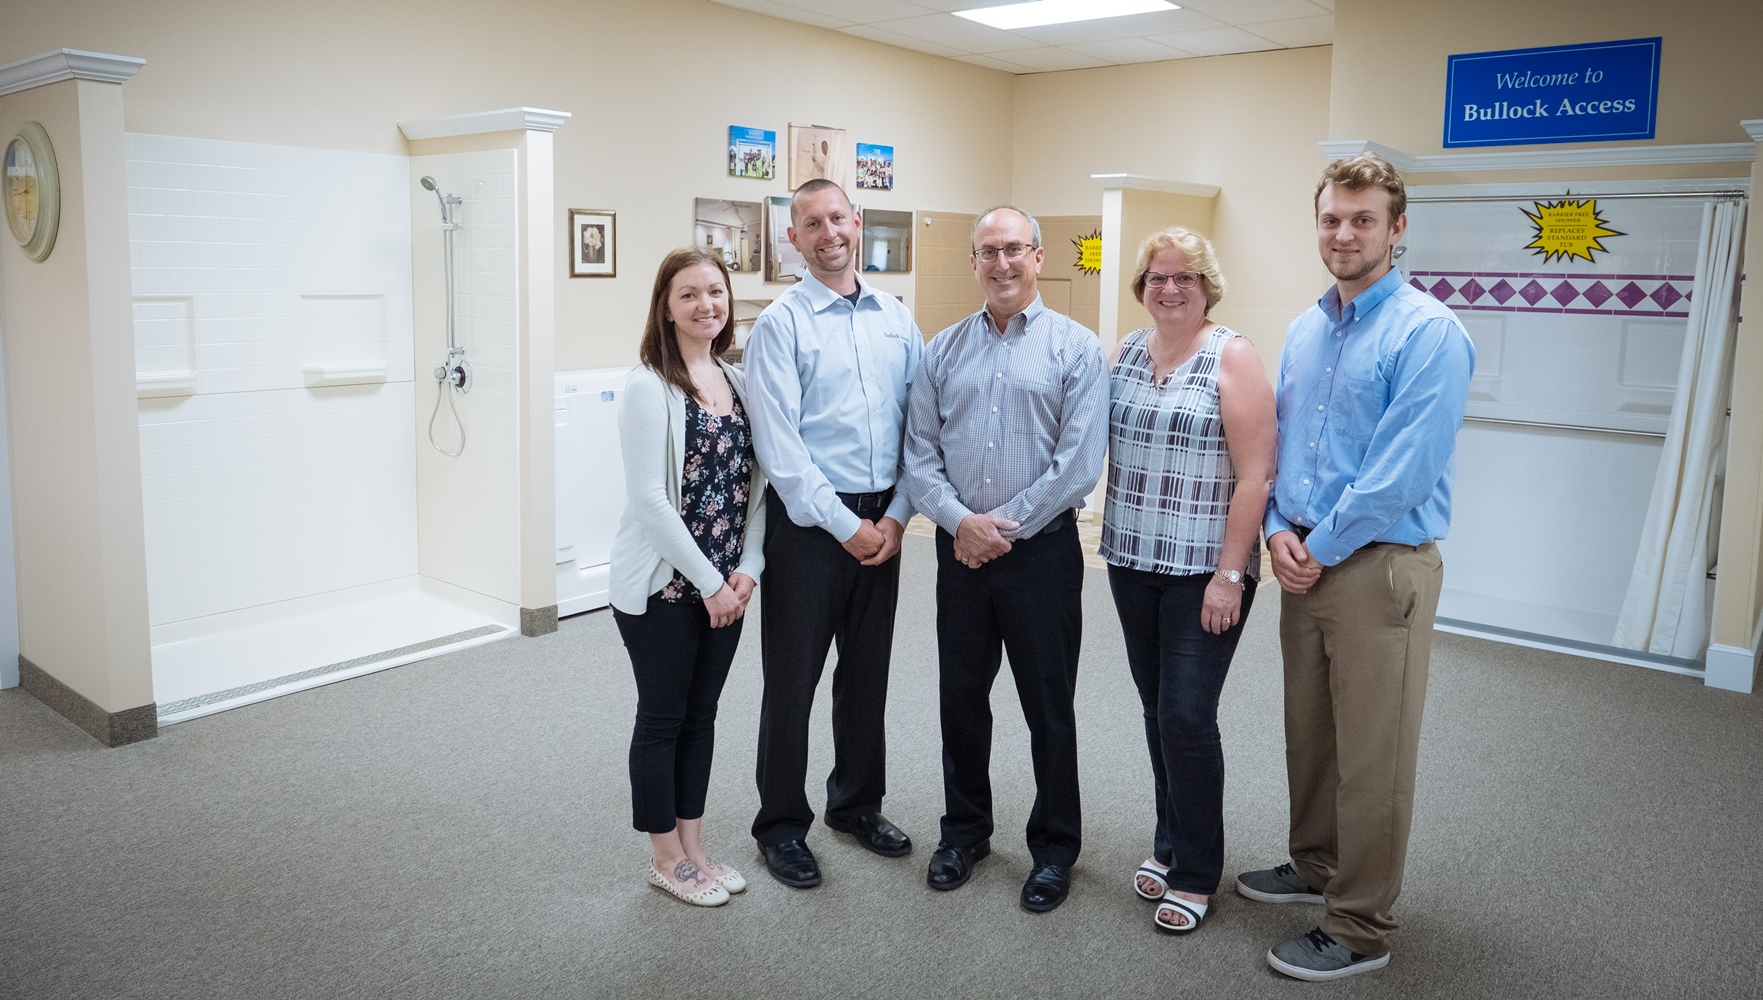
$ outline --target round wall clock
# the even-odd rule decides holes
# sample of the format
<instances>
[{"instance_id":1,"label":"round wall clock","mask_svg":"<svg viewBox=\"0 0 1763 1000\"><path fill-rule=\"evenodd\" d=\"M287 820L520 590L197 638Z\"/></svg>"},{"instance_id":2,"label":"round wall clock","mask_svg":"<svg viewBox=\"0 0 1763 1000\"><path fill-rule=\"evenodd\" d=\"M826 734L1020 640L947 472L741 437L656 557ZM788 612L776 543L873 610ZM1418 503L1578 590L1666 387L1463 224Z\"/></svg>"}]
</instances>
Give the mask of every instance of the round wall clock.
<instances>
[{"instance_id":1,"label":"round wall clock","mask_svg":"<svg viewBox=\"0 0 1763 1000\"><path fill-rule=\"evenodd\" d=\"M58 230L60 199L58 171L52 145L45 129L35 121L24 122L5 150L0 186L0 196L4 201L7 221L13 235L28 256L37 262L45 259L53 248Z\"/></svg>"}]
</instances>

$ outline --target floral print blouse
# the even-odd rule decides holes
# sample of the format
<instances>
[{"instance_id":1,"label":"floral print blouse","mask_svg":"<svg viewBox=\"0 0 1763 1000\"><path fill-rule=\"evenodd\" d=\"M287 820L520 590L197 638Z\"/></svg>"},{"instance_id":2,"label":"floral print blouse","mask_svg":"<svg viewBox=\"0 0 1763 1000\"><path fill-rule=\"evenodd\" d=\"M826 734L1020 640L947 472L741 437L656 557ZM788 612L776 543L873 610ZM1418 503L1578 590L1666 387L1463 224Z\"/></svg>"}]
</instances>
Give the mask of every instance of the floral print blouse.
<instances>
[{"instance_id":1,"label":"floral print blouse","mask_svg":"<svg viewBox=\"0 0 1763 1000\"><path fill-rule=\"evenodd\" d=\"M681 494L682 518L700 549L726 578L741 561L751 483L753 449L750 423L737 394L730 415L719 418L688 397L686 402L687 424ZM675 568L672 580L656 595L663 601L682 603L703 601L703 594Z\"/></svg>"}]
</instances>

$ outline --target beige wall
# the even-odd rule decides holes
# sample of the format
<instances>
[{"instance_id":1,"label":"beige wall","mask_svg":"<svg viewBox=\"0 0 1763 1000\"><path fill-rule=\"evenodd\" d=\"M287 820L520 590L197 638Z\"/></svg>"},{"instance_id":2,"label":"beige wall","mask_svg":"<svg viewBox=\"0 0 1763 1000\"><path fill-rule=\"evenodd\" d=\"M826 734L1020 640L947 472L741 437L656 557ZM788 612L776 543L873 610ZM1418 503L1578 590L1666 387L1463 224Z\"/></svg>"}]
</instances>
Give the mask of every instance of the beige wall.
<instances>
[{"instance_id":1,"label":"beige wall","mask_svg":"<svg viewBox=\"0 0 1763 1000\"><path fill-rule=\"evenodd\" d=\"M4 294L5 366L14 509L21 655L108 713L153 703L128 248L122 88L114 84L68 81L0 97L0 135L11 137L27 119L42 123L53 142L62 189L59 237L45 261L30 261L8 234L0 238L0 281Z\"/></svg>"},{"instance_id":2,"label":"beige wall","mask_svg":"<svg viewBox=\"0 0 1763 1000\"><path fill-rule=\"evenodd\" d=\"M1040 282L1046 304L1063 312L1092 331L1098 330L1101 284L1100 273L1086 273L1077 266L1079 250L1075 241L1101 231L1102 217L1098 214L1074 215L1043 215L1036 213L1041 226L1045 256Z\"/></svg>"},{"instance_id":3,"label":"beige wall","mask_svg":"<svg viewBox=\"0 0 1763 1000\"><path fill-rule=\"evenodd\" d=\"M1749 139L1737 122L1758 116L1763 99L1763 60L1757 56L1763 37L1763 4L1752 0L1700 0L1682 5L1638 0L1495 0L1473 4L1454 0L1337 0L1335 7L1335 56L1330 94L1329 138L1369 139L1411 154L1441 153L1446 57L1452 54L1658 36L1663 40L1656 143L1666 144L1741 142ZM1664 176L1707 176L1692 169Z\"/></svg>"},{"instance_id":4,"label":"beige wall","mask_svg":"<svg viewBox=\"0 0 1763 1000\"><path fill-rule=\"evenodd\" d=\"M1024 76L1017 78L1014 201L1031 211L1053 215L1098 213L1103 197L1091 174L1128 173L1174 181L1219 185L1213 236L1231 291L1213 316L1248 336L1268 359L1277 358L1288 322L1315 300L1328 281L1315 250L1310 199L1323 159L1316 143L1328 136L1330 48L1322 47Z\"/></svg>"},{"instance_id":5,"label":"beige wall","mask_svg":"<svg viewBox=\"0 0 1763 1000\"><path fill-rule=\"evenodd\" d=\"M764 183L726 176L726 129L730 124L776 129L782 148L790 121L846 127L851 141L880 142L897 148L897 188L861 194L870 208L975 211L1007 198L1011 189L1011 75L698 0L513 0L482 9L393 0L371 3L319 0L295 6L200 0L25 1L9 5L0 44L0 64L61 46L146 57L147 65L128 86L127 127L130 131L378 152L407 152L396 122L523 105L573 112L555 140L555 212L584 206L618 211L618 278L571 280L557 268L557 368L632 364L655 265L667 250L691 240L694 197L754 199L787 193L784 178ZM771 298L785 288L737 277L737 298Z\"/></svg>"}]
</instances>

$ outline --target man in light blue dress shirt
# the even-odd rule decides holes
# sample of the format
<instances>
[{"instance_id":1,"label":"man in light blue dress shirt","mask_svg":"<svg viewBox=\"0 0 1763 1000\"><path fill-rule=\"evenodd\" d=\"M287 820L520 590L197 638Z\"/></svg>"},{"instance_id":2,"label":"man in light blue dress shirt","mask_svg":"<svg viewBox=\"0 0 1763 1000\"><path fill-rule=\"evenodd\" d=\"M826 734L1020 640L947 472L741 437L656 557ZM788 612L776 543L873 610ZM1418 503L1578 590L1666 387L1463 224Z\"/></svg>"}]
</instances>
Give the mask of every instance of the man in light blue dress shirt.
<instances>
[{"instance_id":1,"label":"man in light blue dress shirt","mask_svg":"<svg viewBox=\"0 0 1763 1000\"><path fill-rule=\"evenodd\" d=\"M906 477L914 506L937 523L939 684L946 806L939 846L929 865L926 882L936 890L958 889L988 852L993 823L989 765L992 728L989 694L1006 649L1028 727L1037 794L1027 825L1027 841L1034 866L1021 892L1021 906L1032 912L1049 912L1065 900L1080 844L1081 825L1073 697L1081 634L1081 595L1084 567L1073 514L1101 476L1107 437L1107 378L1095 333L1042 305L1036 286L1043 256L1038 223L1017 208L999 207L978 218L973 235L975 275L985 293L986 307L932 339L911 397L906 446Z\"/></svg>"},{"instance_id":2,"label":"man in light blue dress shirt","mask_svg":"<svg viewBox=\"0 0 1763 1000\"><path fill-rule=\"evenodd\" d=\"M764 310L755 323L743 355L756 453L770 480L762 592L761 637L764 684L756 775L762 804L751 830L774 877L795 888L818 886L822 873L805 839L815 817L805 792L810 712L830 645L838 643L831 709L835 764L828 778L825 823L885 857L909 854L911 840L880 813L885 786L884 714L899 575L898 545L912 511L899 484L902 439L908 394L924 344L910 313L897 298L861 284L854 268L861 244L861 216L839 186L825 179L806 182L793 195L789 238L805 259L808 273Z\"/></svg>"},{"instance_id":3,"label":"man in light blue dress shirt","mask_svg":"<svg viewBox=\"0 0 1763 1000\"><path fill-rule=\"evenodd\" d=\"M1319 250L1337 283L1288 329L1278 377L1278 472L1264 523L1274 572L1281 586L1281 639L1284 662L1291 863L1238 876L1239 893L1262 902L1322 902L1327 908L1319 928L1269 950L1266 960L1281 973L1312 981L1336 979L1383 967L1389 962L1393 904L1402 886L1433 622L1442 583L1442 564L1435 544L1449 528L1453 453L1474 365L1474 346L1454 314L1436 299L1405 284L1392 260L1406 225L1404 187L1394 168L1375 156L1361 155L1327 167L1316 195Z\"/></svg>"}]
</instances>

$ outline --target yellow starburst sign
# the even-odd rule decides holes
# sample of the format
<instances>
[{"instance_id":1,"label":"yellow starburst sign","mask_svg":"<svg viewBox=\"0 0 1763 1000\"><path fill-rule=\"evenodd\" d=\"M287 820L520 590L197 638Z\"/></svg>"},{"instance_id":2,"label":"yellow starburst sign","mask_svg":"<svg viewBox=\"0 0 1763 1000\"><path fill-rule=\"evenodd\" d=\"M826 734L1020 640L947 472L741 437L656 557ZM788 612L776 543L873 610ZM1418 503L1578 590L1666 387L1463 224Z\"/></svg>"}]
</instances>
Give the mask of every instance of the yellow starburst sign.
<instances>
[{"instance_id":1,"label":"yellow starburst sign","mask_svg":"<svg viewBox=\"0 0 1763 1000\"><path fill-rule=\"evenodd\" d=\"M1078 251L1074 267L1088 274L1100 274L1102 260L1102 238L1099 230L1089 235L1071 240Z\"/></svg>"},{"instance_id":2,"label":"yellow starburst sign","mask_svg":"<svg viewBox=\"0 0 1763 1000\"><path fill-rule=\"evenodd\" d=\"M1589 262L1593 261L1593 251L1610 252L1601 242L1603 238L1627 234L1608 228L1608 220L1600 217L1595 199L1579 200L1565 199L1554 203L1535 202L1536 213L1519 208L1535 227L1534 239L1524 247L1544 257L1546 263L1558 258L1562 260L1581 258Z\"/></svg>"}]
</instances>

